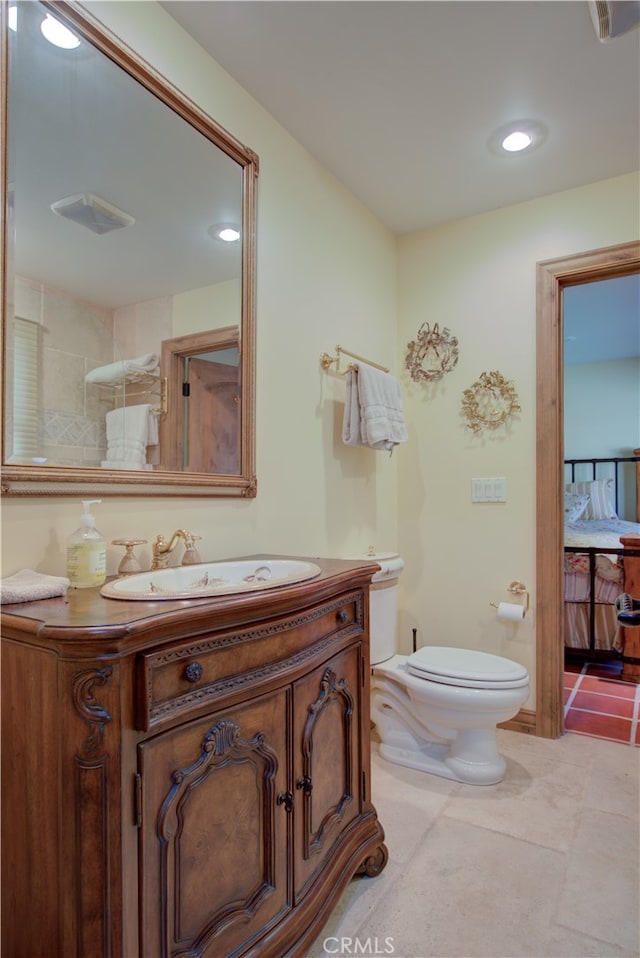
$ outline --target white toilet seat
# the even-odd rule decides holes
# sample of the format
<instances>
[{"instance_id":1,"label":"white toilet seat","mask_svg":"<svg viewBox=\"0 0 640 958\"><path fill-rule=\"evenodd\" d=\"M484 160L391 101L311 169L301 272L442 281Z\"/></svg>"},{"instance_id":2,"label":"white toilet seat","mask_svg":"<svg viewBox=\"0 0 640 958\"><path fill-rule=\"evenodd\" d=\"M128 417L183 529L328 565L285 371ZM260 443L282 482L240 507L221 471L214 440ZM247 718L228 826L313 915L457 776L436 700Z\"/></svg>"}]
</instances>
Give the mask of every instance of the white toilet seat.
<instances>
[{"instance_id":1,"label":"white toilet seat","mask_svg":"<svg viewBox=\"0 0 640 958\"><path fill-rule=\"evenodd\" d=\"M507 689L524 687L529 681L528 672L524 666L503 657L481 651L446 647L425 646L407 657L407 670L411 675L424 680L464 688L491 689Z\"/></svg>"}]
</instances>

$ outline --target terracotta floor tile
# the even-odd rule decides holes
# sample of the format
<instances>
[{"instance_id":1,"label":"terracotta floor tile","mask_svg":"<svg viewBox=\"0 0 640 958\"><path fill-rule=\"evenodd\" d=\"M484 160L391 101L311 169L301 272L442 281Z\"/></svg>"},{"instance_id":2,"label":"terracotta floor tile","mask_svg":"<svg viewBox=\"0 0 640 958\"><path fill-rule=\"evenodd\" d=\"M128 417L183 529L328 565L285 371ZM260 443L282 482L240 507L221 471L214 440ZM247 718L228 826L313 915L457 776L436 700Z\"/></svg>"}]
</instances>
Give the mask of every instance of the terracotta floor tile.
<instances>
[{"instance_id":1,"label":"terracotta floor tile","mask_svg":"<svg viewBox=\"0 0 640 958\"><path fill-rule=\"evenodd\" d=\"M565 718L565 727L566 731L578 732L596 737L604 738L622 742L630 743L632 722L628 719L595 714L590 712L579 711L570 708Z\"/></svg>"},{"instance_id":2,"label":"terracotta floor tile","mask_svg":"<svg viewBox=\"0 0 640 958\"><path fill-rule=\"evenodd\" d=\"M632 719L634 704L633 699L624 698L587 691L583 691L581 686L571 704L571 708Z\"/></svg>"},{"instance_id":3,"label":"terracotta floor tile","mask_svg":"<svg viewBox=\"0 0 640 958\"><path fill-rule=\"evenodd\" d=\"M580 678L580 673L570 672L565 670L564 675L564 688L570 690L575 687Z\"/></svg>"},{"instance_id":4,"label":"terracotta floor tile","mask_svg":"<svg viewBox=\"0 0 640 958\"><path fill-rule=\"evenodd\" d=\"M580 689L585 691L596 692L609 696L614 696L627 699L633 701L635 696L636 686L633 684L618 681L604 677L597 677L589 674L583 676L580 682Z\"/></svg>"},{"instance_id":5,"label":"terracotta floor tile","mask_svg":"<svg viewBox=\"0 0 640 958\"><path fill-rule=\"evenodd\" d=\"M576 662L565 662L565 673L578 673L578 674L582 672L582 663Z\"/></svg>"}]
</instances>

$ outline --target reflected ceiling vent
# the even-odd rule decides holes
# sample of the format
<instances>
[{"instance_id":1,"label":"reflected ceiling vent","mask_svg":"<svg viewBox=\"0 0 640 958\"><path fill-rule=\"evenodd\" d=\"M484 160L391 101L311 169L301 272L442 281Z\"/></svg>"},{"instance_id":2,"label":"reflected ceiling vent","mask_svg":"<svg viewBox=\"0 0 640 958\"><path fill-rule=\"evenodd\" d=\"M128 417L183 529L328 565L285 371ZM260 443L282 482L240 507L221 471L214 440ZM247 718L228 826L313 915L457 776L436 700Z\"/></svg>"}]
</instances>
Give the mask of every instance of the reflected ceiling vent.
<instances>
[{"instance_id":1,"label":"reflected ceiling vent","mask_svg":"<svg viewBox=\"0 0 640 958\"><path fill-rule=\"evenodd\" d=\"M91 192L69 196L51 204L51 208L54 213L73 221L97 234L103 234L135 224L135 219L126 213Z\"/></svg>"}]
</instances>

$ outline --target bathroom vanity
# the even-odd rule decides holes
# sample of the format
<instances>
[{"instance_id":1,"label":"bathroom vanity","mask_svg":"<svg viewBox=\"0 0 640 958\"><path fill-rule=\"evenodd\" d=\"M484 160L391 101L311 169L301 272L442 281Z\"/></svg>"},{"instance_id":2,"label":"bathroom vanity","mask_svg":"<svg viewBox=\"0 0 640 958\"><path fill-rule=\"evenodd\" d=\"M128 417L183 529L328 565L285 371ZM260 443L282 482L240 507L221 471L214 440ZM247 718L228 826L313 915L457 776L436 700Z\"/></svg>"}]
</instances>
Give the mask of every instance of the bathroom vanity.
<instances>
[{"instance_id":1,"label":"bathroom vanity","mask_svg":"<svg viewBox=\"0 0 640 958\"><path fill-rule=\"evenodd\" d=\"M301 956L320 931L349 880L356 875L376 876L387 862L384 834L370 797L368 594L376 562L312 559L322 570L316 578L292 585L218 598L139 602L104 598L97 589L70 591L66 597L2 607L2 953L15 958L49 955L70 958L163 958L167 956Z\"/></svg>"}]
</instances>

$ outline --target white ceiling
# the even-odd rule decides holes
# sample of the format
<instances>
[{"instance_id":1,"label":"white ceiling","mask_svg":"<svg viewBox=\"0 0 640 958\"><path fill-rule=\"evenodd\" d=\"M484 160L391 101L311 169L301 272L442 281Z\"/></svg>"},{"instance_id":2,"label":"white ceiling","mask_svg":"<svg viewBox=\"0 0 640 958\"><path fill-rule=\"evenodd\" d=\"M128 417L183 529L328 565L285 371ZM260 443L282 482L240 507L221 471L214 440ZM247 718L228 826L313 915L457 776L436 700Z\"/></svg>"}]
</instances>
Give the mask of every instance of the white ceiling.
<instances>
[{"instance_id":1,"label":"white ceiling","mask_svg":"<svg viewBox=\"0 0 640 958\"><path fill-rule=\"evenodd\" d=\"M640 33L637 29L604 43L597 39L587 0L472 2L314 2L171 0L161 5L194 38L301 143L395 233L405 233L640 169ZM518 119L533 119L548 127L547 140L530 154L499 157L488 148L488 140L497 128Z\"/></svg>"}]
</instances>

